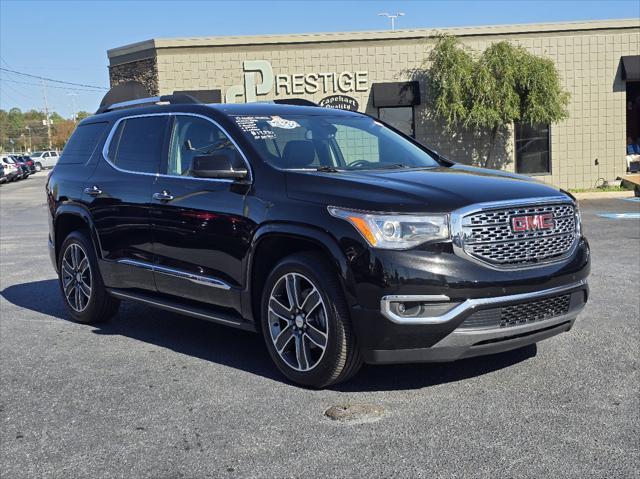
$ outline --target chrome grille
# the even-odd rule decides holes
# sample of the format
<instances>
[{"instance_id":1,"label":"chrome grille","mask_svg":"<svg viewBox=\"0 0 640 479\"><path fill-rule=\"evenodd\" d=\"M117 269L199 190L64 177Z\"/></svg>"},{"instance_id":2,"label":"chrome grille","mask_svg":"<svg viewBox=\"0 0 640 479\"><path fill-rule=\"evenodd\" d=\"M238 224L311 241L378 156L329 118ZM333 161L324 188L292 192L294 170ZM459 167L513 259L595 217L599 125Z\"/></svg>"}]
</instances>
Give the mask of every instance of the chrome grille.
<instances>
[{"instance_id":1,"label":"chrome grille","mask_svg":"<svg viewBox=\"0 0 640 479\"><path fill-rule=\"evenodd\" d=\"M558 296L507 306L500 308L494 308L477 311L464 320L460 328L463 329L479 329L506 328L549 319L569 313L571 298L571 294Z\"/></svg>"},{"instance_id":2,"label":"chrome grille","mask_svg":"<svg viewBox=\"0 0 640 479\"><path fill-rule=\"evenodd\" d=\"M505 208L468 214L462 218L462 248L467 255L491 264L504 267L533 264L543 261L549 261L563 256L572 248L576 235L576 219L574 205L561 203L547 205ZM513 232L511 225L511 218L517 216L540 215L539 214L552 213L554 220L554 228L522 232Z\"/></svg>"}]
</instances>

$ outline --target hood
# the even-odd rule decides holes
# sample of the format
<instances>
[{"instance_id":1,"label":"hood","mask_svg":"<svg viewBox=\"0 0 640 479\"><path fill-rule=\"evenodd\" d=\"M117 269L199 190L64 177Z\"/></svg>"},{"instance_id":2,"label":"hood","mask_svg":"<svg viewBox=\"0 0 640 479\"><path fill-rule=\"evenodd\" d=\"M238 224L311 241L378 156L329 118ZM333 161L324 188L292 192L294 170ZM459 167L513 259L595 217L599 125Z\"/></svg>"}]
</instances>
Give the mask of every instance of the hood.
<instances>
[{"instance_id":1,"label":"hood","mask_svg":"<svg viewBox=\"0 0 640 479\"><path fill-rule=\"evenodd\" d=\"M529 177L493 170L489 170L460 165L415 170L355 171L329 173L304 171L287 171L287 194L292 199L361 210L393 212L448 212L476 203L515 200L541 197L564 196L558 189L534 180Z\"/></svg>"}]
</instances>

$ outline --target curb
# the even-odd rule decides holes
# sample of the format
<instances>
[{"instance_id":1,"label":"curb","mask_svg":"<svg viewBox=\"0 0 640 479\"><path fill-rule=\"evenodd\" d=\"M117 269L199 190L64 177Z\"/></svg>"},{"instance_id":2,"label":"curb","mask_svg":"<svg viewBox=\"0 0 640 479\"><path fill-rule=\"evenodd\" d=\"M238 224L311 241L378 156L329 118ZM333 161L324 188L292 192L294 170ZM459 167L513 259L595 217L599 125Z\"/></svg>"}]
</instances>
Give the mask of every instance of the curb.
<instances>
[{"instance_id":1,"label":"curb","mask_svg":"<svg viewBox=\"0 0 640 479\"><path fill-rule=\"evenodd\" d=\"M628 191L622 191L600 192L592 192L572 193L578 200L593 199L623 198L634 197L634 193L633 189Z\"/></svg>"}]
</instances>

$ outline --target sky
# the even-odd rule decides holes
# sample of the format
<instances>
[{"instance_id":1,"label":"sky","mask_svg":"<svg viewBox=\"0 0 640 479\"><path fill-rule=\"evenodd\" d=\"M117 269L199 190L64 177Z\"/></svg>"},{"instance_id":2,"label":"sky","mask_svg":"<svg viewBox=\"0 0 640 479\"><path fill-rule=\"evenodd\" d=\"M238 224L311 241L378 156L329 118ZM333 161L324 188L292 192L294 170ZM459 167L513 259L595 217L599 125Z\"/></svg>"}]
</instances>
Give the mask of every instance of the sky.
<instances>
[{"instance_id":1,"label":"sky","mask_svg":"<svg viewBox=\"0 0 640 479\"><path fill-rule=\"evenodd\" d=\"M359 1L239 1L180 1L158 0L136 1L117 0L105 1L80 0L70 1L0 0L0 67L33 75L96 87L108 88L107 49L153 38L321 32L389 29L389 20L376 15L380 12L402 12L406 15L398 19L396 28L423 28L626 18L640 18L640 0L634 0L537 0L473 1L469 0ZM40 80L0 70L0 108L44 109L43 89ZM95 111L106 90L46 82L48 108L69 118L77 110Z\"/></svg>"}]
</instances>

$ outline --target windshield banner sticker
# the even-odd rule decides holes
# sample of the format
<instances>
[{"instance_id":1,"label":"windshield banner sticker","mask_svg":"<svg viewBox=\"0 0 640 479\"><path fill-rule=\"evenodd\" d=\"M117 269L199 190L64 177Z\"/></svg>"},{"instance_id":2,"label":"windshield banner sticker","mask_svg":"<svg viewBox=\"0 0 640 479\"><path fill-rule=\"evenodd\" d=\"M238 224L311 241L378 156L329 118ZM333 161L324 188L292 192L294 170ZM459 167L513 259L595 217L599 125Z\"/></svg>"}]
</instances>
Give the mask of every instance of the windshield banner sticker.
<instances>
[{"instance_id":1,"label":"windshield banner sticker","mask_svg":"<svg viewBox=\"0 0 640 479\"><path fill-rule=\"evenodd\" d=\"M292 129L300 127L300 124L292 120L288 120L278 116L272 116L271 121L270 119L267 123L275 128L288 129Z\"/></svg>"}]
</instances>

